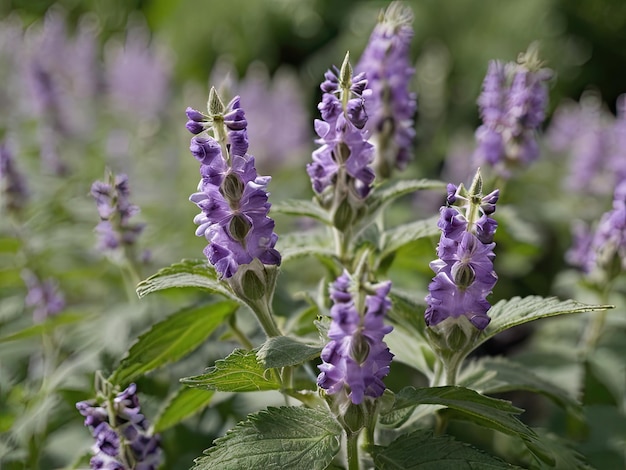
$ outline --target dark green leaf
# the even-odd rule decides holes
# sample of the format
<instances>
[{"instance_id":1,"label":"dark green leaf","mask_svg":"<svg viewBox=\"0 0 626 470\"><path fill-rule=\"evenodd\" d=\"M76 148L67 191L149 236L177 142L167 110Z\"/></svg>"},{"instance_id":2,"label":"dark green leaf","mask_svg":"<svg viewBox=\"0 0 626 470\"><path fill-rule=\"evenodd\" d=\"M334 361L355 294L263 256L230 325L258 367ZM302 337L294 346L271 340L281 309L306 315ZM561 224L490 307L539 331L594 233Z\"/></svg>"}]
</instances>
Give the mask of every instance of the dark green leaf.
<instances>
[{"instance_id":1,"label":"dark green leaf","mask_svg":"<svg viewBox=\"0 0 626 470\"><path fill-rule=\"evenodd\" d=\"M562 301L555 297L545 298L537 296L530 296L524 298L516 297L506 300L502 300L492 306L488 313L492 320L486 329L484 334L480 336L474 346L475 348L497 334L509 328L538 319L543 318L566 314L605 310L615 307L610 305L589 305L573 300L568 300Z\"/></svg>"},{"instance_id":2,"label":"dark green leaf","mask_svg":"<svg viewBox=\"0 0 626 470\"><path fill-rule=\"evenodd\" d=\"M321 351L322 347L305 344L292 338L285 336L271 337L261 346L257 354L257 359L264 364L266 368L277 368L297 365L312 359L318 357Z\"/></svg>"},{"instance_id":3,"label":"dark green leaf","mask_svg":"<svg viewBox=\"0 0 626 470\"><path fill-rule=\"evenodd\" d=\"M253 469L293 469L324 470L339 451L342 431L338 423L325 410L300 407L267 408L269 409L253 415L230 431L223 437L215 440L215 446L205 451L205 456L197 458L193 470L230 470Z\"/></svg>"},{"instance_id":4,"label":"dark green leaf","mask_svg":"<svg viewBox=\"0 0 626 470\"><path fill-rule=\"evenodd\" d=\"M224 301L218 303L198 306L182 310L157 323L147 332L141 335L136 342L130 349L118 368L108 380L115 384L125 384L144 374L171 362L175 362L200 346L217 327L221 325L223 321L237 310L239 304L229 301Z\"/></svg>"},{"instance_id":5,"label":"dark green leaf","mask_svg":"<svg viewBox=\"0 0 626 470\"><path fill-rule=\"evenodd\" d=\"M390 186L383 189L376 189L374 193L368 198L369 210L372 213L378 210L388 203L400 197L414 192L418 190L435 189L440 189L445 191L446 185L444 182L433 180L422 179L420 180L405 180L399 181Z\"/></svg>"},{"instance_id":6,"label":"dark green leaf","mask_svg":"<svg viewBox=\"0 0 626 470\"><path fill-rule=\"evenodd\" d=\"M196 260L191 260L187 259L160 270L156 273L138 284L136 291L140 298L157 291L173 288L193 287L205 289L209 291L223 295L234 300L238 300L230 290L223 283L218 280L216 272L208 263L206 259Z\"/></svg>"},{"instance_id":7,"label":"dark green leaf","mask_svg":"<svg viewBox=\"0 0 626 470\"><path fill-rule=\"evenodd\" d=\"M387 447L373 446L371 451L377 470L493 470L512 469L516 467L484 452L476 449L467 444L459 442L448 436L433 436L430 431L420 430L399 437Z\"/></svg>"},{"instance_id":8,"label":"dark green leaf","mask_svg":"<svg viewBox=\"0 0 626 470\"><path fill-rule=\"evenodd\" d=\"M0 343L13 341L35 337L44 334L49 333L62 326L76 323L93 317L89 315L73 312L66 312L47 318L44 322L34 325L28 327L16 332L0 338Z\"/></svg>"},{"instance_id":9,"label":"dark green leaf","mask_svg":"<svg viewBox=\"0 0 626 470\"><path fill-rule=\"evenodd\" d=\"M443 386L445 387L422 388L406 387L396 394L396 401L391 411L399 410L404 408L422 404L439 405L444 406L456 411L459 418L466 419L488 428L521 438L532 452L543 461L552 462L551 454L542 445L535 432L514 416L520 414L523 410L514 406L507 401L484 396L471 389L453 386Z\"/></svg>"},{"instance_id":10,"label":"dark green leaf","mask_svg":"<svg viewBox=\"0 0 626 470\"><path fill-rule=\"evenodd\" d=\"M210 403L215 391L204 390L183 386L169 401L155 421L154 426L154 432L161 432L174 426L189 417L202 411Z\"/></svg>"},{"instance_id":11,"label":"dark green leaf","mask_svg":"<svg viewBox=\"0 0 626 470\"><path fill-rule=\"evenodd\" d=\"M381 259L398 250L404 246L419 239L439 235L440 231L437 225L438 216L423 220L420 220L395 227L384 232L381 242Z\"/></svg>"},{"instance_id":12,"label":"dark green leaf","mask_svg":"<svg viewBox=\"0 0 626 470\"><path fill-rule=\"evenodd\" d=\"M216 361L215 365L204 374L197 376L184 378L180 381L188 386L211 390L233 392L247 392L280 389L281 385L274 372L263 365L257 360L257 350L248 351L237 349L224 359Z\"/></svg>"},{"instance_id":13,"label":"dark green leaf","mask_svg":"<svg viewBox=\"0 0 626 470\"><path fill-rule=\"evenodd\" d=\"M298 216L303 216L313 218L322 222L327 225L332 226L332 222L329 218L329 214L322 208L314 202L309 200L300 200L290 199L290 200L273 203L271 209L273 213L279 213Z\"/></svg>"}]
</instances>

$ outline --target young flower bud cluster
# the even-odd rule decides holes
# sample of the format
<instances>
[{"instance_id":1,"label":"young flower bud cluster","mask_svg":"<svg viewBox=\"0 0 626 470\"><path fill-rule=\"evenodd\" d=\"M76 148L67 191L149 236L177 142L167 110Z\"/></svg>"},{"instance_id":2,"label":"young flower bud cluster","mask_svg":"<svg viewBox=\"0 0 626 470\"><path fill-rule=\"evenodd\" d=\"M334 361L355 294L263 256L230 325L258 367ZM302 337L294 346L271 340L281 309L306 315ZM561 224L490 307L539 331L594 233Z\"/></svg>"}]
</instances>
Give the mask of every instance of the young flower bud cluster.
<instances>
[{"instance_id":1,"label":"young flower bud cluster","mask_svg":"<svg viewBox=\"0 0 626 470\"><path fill-rule=\"evenodd\" d=\"M539 148L535 135L544 121L548 99L547 82L553 74L548 68L542 68L542 64L537 55L537 47L533 43L525 54L520 55L517 63L503 64L497 61L490 62L478 103L482 124L476 131L477 148L475 155L478 165L486 164L492 166L502 177L509 177L511 168L528 164L537 159L539 155Z\"/></svg>"},{"instance_id":2,"label":"young flower bud cluster","mask_svg":"<svg viewBox=\"0 0 626 470\"><path fill-rule=\"evenodd\" d=\"M139 400L136 394L136 385L133 383L109 402L99 404L94 401L83 401L76 404L78 410L85 418L84 424L89 428L96 442L93 448L94 455L90 461L90 468L95 469L120 470L156 470L160 464L161 458L160 439L158 435L152 435L148 432L149 424L140 410Z\"/></svg>"},{"instance_id":3,"label":"young flower bud cluster","mask_svg":"<svg viewBox=\"0 0 626 470\"><path fill-rule=\"evenodd\" d=\"M24 206L28 198L28 192L25 180L23 176L16 167L13 155L6 141L0 141L0 195L2 198L2 205L8 212L19 212Z\"/></svg>"},{"instance_id":4,"label":"young flower bud cluster","mask_svg":"<svg viewBox=\"0 0 626 470\"><path fill-rule=\"evenodd\" d=\"M456 319L464 315L478 330L483 330L490 322L487 312L491 306L486 298L496 283L497 276L493 268L494 248L493 238L498 224L490 215L494 213L499 195L498 189L483 197L480 173L477 172L471 187L467 192L463 186L448 185L447 205L441 208L438 226L442 232L437 249L438 259L430 263L430 267L436 274L429 286L429 293L425 299L428 305L425 315L426 324L432 327L449 318ZM459 207L450 205L458 202L463 204Z\"/></svg>"},{"instance_id":5,"label":"young flower bud cluster","mask_svg":"<svg viewBox=\"0 0 626 470\"><path fill-rule=\"evenodd\" d=\"M247 123L244 112L240 105L240 99L236 96L225 108L215 90L211 88L207 116L191 108L187 109L187 129L197 135L191 139L190 152L201 163L200 172L202 177L197 191L189 198L203 211L194 218L194 222L199 225L195 235L205 237L210 244L203 251L222 279L229 278L236 273L240 265L247 265L257 258L265 265L279 265L282 257L274 247L278 237L274 232L274 221L268 217L269 208L267 186L271 178L258 175L254 165L254 157L248 155ZM212 130L213 135L200 133Z\"/></svg>"},{"instance_id":6,"label":"young flower bud cluster","mask_svg":"<svg viewBox=\"0 0 626 470\"><path fill-rule=\"evenodd\" d=\"M374 156L374 148L366 139L366 134L363 130L368 118L365 109L364 98L370 91L366 90L367 82L363 73L353 76L348 53L341 68L325 72L325 80L320 87L324 93L319 108L323 120L315 120L315 130L319 137L317 141L321 146L312 153L313 162L307 165L307 171L321 203L325 207L333 207L334 211L348 203L352 208L359 208L369 193L375 176L371 166Z\"/></svg>"},{"instance_id":7,"label":"young flower bud cluster","mask_svg":"<svg viewBox=\"0 0 626 470\"><path fill-rule=\"evenodd\" d=\"M91 194L95 200L101 221L97 224L96 229L99 239L99 247L106 251L112 251L119 247L125 247L133 246L144 228L144 224L133 223L130 219L139 212L139 208L129 202L130 189L127 175L122 174L116 175L108 174L106 182L98 181L94 182L91 188Z\"/></svg>"},{"instance_id":8,"label":"young flower bud cluster","mask_svg":"<svg viewBox=\"0 0 626 470\"><path fill-rule=\"evenodd\" d=\"M393 355L383 341L383 337L392 330L391 326L384 325L384 318L392 303L388 297L391 286L390 280L373 286L373 292L365 297L363 307L359 308L361 292L353 292L352 287L353 281L346 271L331 285L331 298L334 303L331 309L332 322L328 334L330 341L321 352L322 363L319 367L321 372L316 382L331 395L343 390L354 404L360 404L365 397L377 398L383 394L385 386L382 380L388 373Z\"/></svg>"},{"instance_id":9,"label":"young flower bud cluster","mask_svg":"<svg viewBox=\"0 0 626 470\"><path fill-rule=\"evenodd\" d=\"M393 2L381 16L372 33L358 64L355 68L357 72L366 73L371 94L365 96L365 107L369 118L365 127L370 134L376 150L374 166L377 176L388 179L394 167L400 170L405 169L412 156L412 147L415 138L414 117L417 107L416 94L409 92L409 85L415 71L409 64L410 45L413 34L412 24L413 16L411 9L398 2Z\"/></svg>"},{"instance_id":10,"label":"young flower bud cluster","mask_svg":"<svg viewBox=\"0 0 626 470\"><path fill-rule=\"evenodd\" d=\"M566 255L570 264L581 268L586 274L594 276L600 273L602 281L611 280L621 272L626 271L626 180L619 183L616 188L614 194L613 208L602 216L595 232L583 225L575 225L574 230L574 242L572 247Z\"/></svg>"},{"instance_id":11,"label":"young flower bud cluster","mask_svg":"<svg viewBox=\"0 0 626 470\"><path fill-rule=\"evenodd\" d=\"M44 321L44 320L61 312L65 307L65 299L63 293L60 291L58 283L53 279L42 280L34 273L29 271L25 271L22 276L27 287L28 292L25 298L25 305L33 310L33 319L36 324Z\"/></svg>"}]
</instances>

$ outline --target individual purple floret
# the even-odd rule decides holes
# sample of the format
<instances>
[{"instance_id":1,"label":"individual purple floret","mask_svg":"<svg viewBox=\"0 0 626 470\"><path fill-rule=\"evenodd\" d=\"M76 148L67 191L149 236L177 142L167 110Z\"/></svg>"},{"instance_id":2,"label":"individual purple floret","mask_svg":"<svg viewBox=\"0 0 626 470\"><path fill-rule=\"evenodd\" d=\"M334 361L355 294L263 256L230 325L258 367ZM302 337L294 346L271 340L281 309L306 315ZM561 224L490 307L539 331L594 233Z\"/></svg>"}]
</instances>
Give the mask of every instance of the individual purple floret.
<instances>
[{"instance_id":1,"label":"individual purple floret","mask_svg":"<svg viewBox=\"0 0 626 470\"><path fill-rule=\"evenodd\" d=\"M467 192L463 186L448 185L448 204L461 203L460 206L445 206L441 208L438 226L442 232L437 249L438 259L430 263L430 267L436 274L429 286L429 293L426 299L428 306L425 314L426 324L432 327L449 318L456 319L464 315L478 330L483 330L490 322L487 312L491 306L486 299L497 281L497 276L493 268L494 248L493 238L498 224L490 215L494 213L499 194L498 189L483 197L481 188L482 182L478 172L470 189Z\"/></svg>"},{"instance_id":2,"label":"individual purple floret","mask_svg":"<svg viewBox=\"0 0 626 470\"><path fill-rule=\"evenodd\" d=\"M319 367L320 373L317 380L318 385L332 395L344 389L353 404L360 404L365 397L377 398L383 394L385 386L382 380L388 373L393 355L383 340L384 335L391 331L393 327L384 325L384 318L391 305L388 295L391 287L391 281L384 282L374 286L374 294L365 295L364 311L360 312L355 304L354 294L350 291L351 279L346 271L331 285L331 297L334 303L331 309L332 322L328 334L330 341L323 349L321 355L322 363Z\"/></svg>"},{"instance_id":3,"label":"individual purple floret","mask_svg":"<svg viewBox=\"0 0 626 470\"><path fill-rule=\"evenodd\" d=\"M33 319L35 323L39 323L61 312L65 307L65 299L63 293L60 291L58 283L53 279L47 279L42 281L38 276L29 271L25 271L22 276L27 287L28 292L25 298L25 305L33 310Z\"/></svg>"},{"instance_id":4,"label":"individual purple floret","mask_svg":"<svg viewBox=\"0 0 626 470\"><path fill-rule=\"evenodd\" d=\"M548 99L547 81L551 78L552 72L546 68L541 68L542 64L537 55L537 47L533 43L525 54L520 55L517 63L503 64L497 61L490 62L483 84L483 90L478 99L478 103L482 124L476 131L477 148L475 154L476 162L480 165L486 164L493 167L502 177L509 177L512 168L527 165L538 158L539 150L536 135L544 120Z\"/></svg>"},{"instance_id":5,"label":"individual purple floret","mask_svg":"<svg viewBox=\"0 0 626 470\"><path fill-rule=\"evenodd\" d=\"M372 92L365 97L365 107L368 117L365 128L369 133L376 149L376 155L374 165L377 175L384 178L389 177L394 167L400 170L404 170L412 157L412 148L415 139L414 118L417 107L416 94L409 91L410 82L415 72L410 63L410 45L413 35L412 22L414 17L410 8L394 1L381 16L371 35L368 43L355 69L358 73L366 73L369 87Z\"/></svg>"},{"instance_id":6,"label":"individual purple floret","mask_svg":"<svg viewBox=\"0 0 626 470\"><path fill-rule=\"evenodd\" d=\"M9 212L19 212L24 206L28 199L29 195L25 179L16 167L12 151L6 141L0 141L0 194L2 195L3 205Z\"/></svg>"},{"instance_id":7,"label":"individual purple floret","mask_svg":"<svg viewBox=\"0 0 626 470\"><path fill-rule=\"evenodd\" d=\"M99 246L102 250L111 251L119 247L134 245L138 237L144 229L144 224L132 223L130 219L140 211L136 205L131 204L129 200L130 190L127 176L123 174L114 176L109 174L107 182L97 181L92 184L91 194L95 200L99 214L101 220L95 229L99 237Z\"/></svg>"},{"instance_id":8,"label":"individual purple floret","mask_svg":"<svg viewBox=\"0 0 626 470\"><path fill-rule=\"evenodd\" d=\"M187 109L188 122L186 127L194 134L196 129L191 123L196 123L204 129L211 129L214 135L197 135L191 139L190 149L193 156L201 163L200 172L202 176L197 192L189 198L203 211L195 217L194 222L199 225L196 235L205 237L210 244L203 251L222 279L229 278L236 273L240 265L250 264L256 258L266 265L280 265L281 256L274 247L278 237L274 232L274 221L267 216L271 205L268 201L267 185L271 178L258 175L254 165L254 157L248 155L247 121L238 96L225 109L213 88L209 100L209 114L205 115L191 108Z\"/></svg>"},{"instance_id":9,"label":"individual purple floret","mask_svg":"<svg viewBox=\"0 0 626 470\"><path fill-rule=\"evenodd\" d=\"M121 392L110 402L99 404L94 401L77 402L76 406L81 415L85 417L84 423L90 430L96 442L92 448L94 455L90 461L90 468L95 469L138 470L156 470L160 464L161 460L160 437L149 433L149 424L141 412L138 398L136 394L136 386L133 382L128 388Z\"/></svg>"},{"instance_id":10,"label":"individual purple floret","mask_svg":"<svg viewBox=\"0 0 626 470\"><path fill-rule=\"evenodd\" d=\"M347 55L340 70L326 71L325 80L320 87L324 93L318 108L321 112L322 120L315 120L315 130L319 138L316 142L322 145L313 152L313 162L307 165L307 171L311 179L314 191L320 196L323 205L338 207L347 197L351 203L358 205L369 194L375 175L370 165L373 161L374 148L366 139L363 129L367 119L363 98L366 90L367 82L364 74L352 75L352 69L349 63L349 55Z\"/></svg>"}]
</instances>

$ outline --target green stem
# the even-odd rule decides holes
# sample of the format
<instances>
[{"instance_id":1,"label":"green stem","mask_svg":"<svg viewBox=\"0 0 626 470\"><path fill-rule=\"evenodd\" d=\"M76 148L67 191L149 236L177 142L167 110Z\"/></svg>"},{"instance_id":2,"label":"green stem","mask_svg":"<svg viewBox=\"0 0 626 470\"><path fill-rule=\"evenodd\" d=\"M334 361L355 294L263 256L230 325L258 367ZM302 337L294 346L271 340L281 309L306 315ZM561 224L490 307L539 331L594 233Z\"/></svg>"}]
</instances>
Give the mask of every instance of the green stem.
<instances>
[{"instance_id":1,"label":"green stem","mask_svg":"<svg viewBox=\"0 0 626 470\"><path fill-rule=\"evenodd\" d=\"M444 361L445 375L445 381L444 385L456 385L458 370L465 356L461 354L455 354L448 359Z\"/></svg>"},{"instance_id":2,"label":"green stem","mask_svg":"<svg viewBox=\"0 0 626 470\"><path fill-rule=\"evenodd\" d=\"M264 300L260 302L256 302L253 304L249 303L249 305L255 313L264 331L268 337L273 337L282 336L282 334L275 322L274 317L269 306Z\"/></svg>"},{"instance_id":3,"label":"green stem","mask_svg":"<svg viewBox=\"0 0 626 470\"><path fill-rule=\"evenodd\" d=\"M348 433L347 436L347 452L348 466L348 470L360 470L360 465L358 443L359 433Z\"/></svg>"},{"instance_id":4,"label":"green stem","mask_svg":"<svg viewBox=\"0 0 626 470\"><path fill-rule=\"evenodd\" d=\"M253 345L246 335L238 326L236 322L236 315L234 314L229 317L229 326L232 332L235 337L244 348L248 350L253 350Z\"/></svg>"}]
</instances>

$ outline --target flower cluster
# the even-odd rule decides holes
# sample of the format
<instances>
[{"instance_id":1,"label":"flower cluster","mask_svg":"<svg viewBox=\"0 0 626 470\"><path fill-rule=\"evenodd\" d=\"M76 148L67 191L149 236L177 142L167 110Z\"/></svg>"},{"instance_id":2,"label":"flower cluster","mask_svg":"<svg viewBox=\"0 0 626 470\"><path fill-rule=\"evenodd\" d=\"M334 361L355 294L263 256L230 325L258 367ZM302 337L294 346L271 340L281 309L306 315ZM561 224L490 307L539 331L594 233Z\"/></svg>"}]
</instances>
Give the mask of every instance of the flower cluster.
<instances>
[{"instance_id":1,"label":"flower cluster","mask_svg":"<svg viewBox=\"0 0 626 470\"><path fill-rule=\"evenodd\" d=\"M6 141L0 141L0 194L3 200L2 206L11 212L19 212L25 204L28 197L28 192L25 179L16 167L13 155Z\"/></svg>"},{"instance_id":2,"label":"flower cluster","mask_svg":"<svg viewBox=\"0 0 626 470\"><path fill-rule=\"evenodd\" d=\"M314 191L321 196L323 205L333 204L338 206L347 199L357 204L368 196L375 177L374 172L370 166L374 157L374 148L367 140L363 129L367 121L364 100L366 94L367 81L364 73L353 76L348 54L340 70L326 71L325 80L321 85L323 97L317 108L321 111L322 120L315 120L315 130L319 137L317 141L321 146L312 153L313 162L307 165L307 171L312 181Z\"/></svg>"},{"instance_id":3,"label":"flower cluster","mask_svg":"<svg viewBox=\"0 0 626 470\"><path fill-rule=\"evenodd\" d=\"M111 401L100 404L90 401L77 402L76 406L81 415L85 417L84 423L90 430L96 442L93 447L94 455L89 462L92 469L125 470L156 470L160 464L161 458L160 439L158 435L152 435L148 432L149 424L141 412L138 398L136 394L136 385L133 383L125 390L117 394Z\"/></svg>"},{"instance_id":4,"label":"flower cluster","mask_svg":"<svg viewBox=\"0 0 626 470\"><path fill-rule=\"evenodd\" d=\"M108 174L106 182L98 181L94 182L91 188L91 194L95 200L101 221L97 224L96 231L99 237L99 245L101 249L111 251L122 246L133 246L144 228L144 224L133 223L130 219L139 212L139 207L130 203L129 198L130 190L127 176L123 174L116 175Z\"/></svg>"},{"instance_id":5,"label":"flower cluster","mask_svg":"<svg viewBox=\"0 0 626 470\"><path fill-rule=\"evenodd\" d=\"M426 324L432 327L449 318L456 319L464 315L478 330L483 330L490 322L487 312L491 306L486 298L496 283L497 276L493 268L494 248L493 238L498 224L490 215L494 213L499 195L498 189L483 197L480 174L478 172L470 189L466 192L463 186L448 185L447 206L441 207L438 225L442 232L437 249L438 259L430 263L430 267L436 274L429 286L429 293L426 298L428 306L425 314ZM459 201L463 203L460 207L450 205Z\"/></svg>"},{"instance_id":6,"label":"flower cluster","mask_svg":"<svg viewBox=\"0 0 626 470\"><path fill-rule=\"evenodd\" d=\"M33 309L33 318L35 323L40 323L49 317L57 314L65 308L65 299L63 294L59 289L58 283L53 279L42 280L34 273L26 270L22 275L28 290L25 300L26 306Z\"/></svg>"},{"instance_id":7,"label":"flower cluster","mask_svg":"<svg viewBox=\"0 0 626 470\"><path fill-rule=\"evenodd\" d=\"M622 181L615 189L612 209L602 216L595 232L581 224L574 226L574 244L567 254L567 258L570 264L579 267L587 274L592 274L597 269L611 277L626 269L626 181Z\"/></svg>"},{"instance_id":8,"label":"flower cluster","mask_svg":"<svg viewBox=\"0 0 626 470\"><path fill-rule=\"evenodd\" d=\"M369 132L376 149L376 155L374 165L377 175L384 178L389 177L393 168L404 170L411 159L413 142L415 138L414 118L417 108L416 94L409 92L409 86L415 70L409 65L410 45L413 34L412 24L413 16L411 9L395 1L384 12L374 30L355 70L361 73L366 73L369 87L372 92L365 97L365 107L369 118L364 128Z\"/></svg>"},{"instance_id":9,"label":"flower cluster","mask_svg":"<svg viewBox=\"0 0 626 470\"><path fill-rule=\"evenodd\" d=\"M525 165L535 160L540 155L536 134L544 120L548 101L547 80L551 79L552 73L548 68L541 68L542 62L538 60L536 46L532 45L526 53L521 55L517 64L512 63L504 64L491 60L483 84L482 92L478 99L478 103L482 124L476 131L477 148L475 155L478 164L488 164L505 177L509 176L511 167Z\"/></svg>"},{"instance_id":10,"label":"flower cluster","mask_svg":"<svg viewBox=\"0 0 626 470\"><path fill-rule=\"evenodd\" d=\"M374 286L374 295L365 295L364 312L359 312L354 296L350 289L352 280L346 271L331 285L331 297L334 303L331 309L332 322L328 334L330 341L321 352L322 363L319 367L321 372L316 382L331 395L345 389L353 404L360 404L365 396L375 398L383 394L385 386L382 380L389 372L389 368L393 355L383 341L383 337L392 330L391 326L384 326L384 318L391 305L388 295L391 287L391 281L384 282Z\"/></svg>"},{"instance_id":11,"label":"flower cluster","mask_svg":"<svg viewBox=\"0 0 626 470\"><path fill-rule=\"evenodd\" d=\"M254 165L254 157L247 154L248 147L247 124L244 111L240 106L240 99L236 96L225 109L215 90L211 88L208 116L191 108L187 108L187 130L197 135L191 139L190 152L201 163L200 172L202 177L197 191L189 198L203 211L193 219L198 226L196 235L205 237L209 243L203 252L222 278L230 278L236 273L240 265L246 265L257 259L266 265L279 265L282 257L274 247L278 237L274 232L274 221L268 216L269 208L267 186L271 178L258 175ZM206 134L198 135L208 130L213 130L213 136Z\"/></svg>"}]
</instances>

